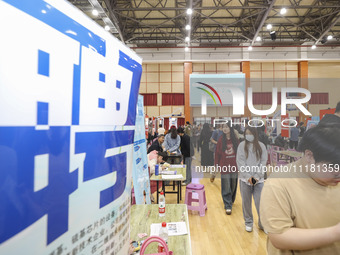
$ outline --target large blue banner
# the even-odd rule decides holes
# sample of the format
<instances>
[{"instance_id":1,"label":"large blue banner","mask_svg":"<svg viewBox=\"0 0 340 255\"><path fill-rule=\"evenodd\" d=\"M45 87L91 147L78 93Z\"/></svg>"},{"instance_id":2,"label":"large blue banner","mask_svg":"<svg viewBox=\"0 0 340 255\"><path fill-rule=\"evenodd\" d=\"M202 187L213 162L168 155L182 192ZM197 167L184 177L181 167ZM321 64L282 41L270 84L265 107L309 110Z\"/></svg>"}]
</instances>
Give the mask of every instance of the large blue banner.
<instances>
[{"instance_id":1,"label":"large blue banner","mask_svg":"<svg viewBox=\"0 0 340 255\"><path fill-rule=\"evenodd\" d=\"M0 28L2 35L0 42L0 254L52 255L57 254L127 254L129 243L129 224L133 141L138 91L142 69L140 57L67 2L34 0L27 1L9 0L0 0Z\"/></svg>"},{"instance_id":2,"label":"large blue banner","mask_svg":"<svg viewBox=\"0 0 340 255\"><path fill-rule=\"evenodd\" d=\"M150 186L148 166L147 153L147 147L145 133L145 122L143 102L143 96L139 95L138 98L137 109L136 124L134 141L133 174L133 181L134 191L136 202L136 204L151 204L150 195ZM145 193L145 200L144 197L144 191Z\"/></svg>"}]
</instances>

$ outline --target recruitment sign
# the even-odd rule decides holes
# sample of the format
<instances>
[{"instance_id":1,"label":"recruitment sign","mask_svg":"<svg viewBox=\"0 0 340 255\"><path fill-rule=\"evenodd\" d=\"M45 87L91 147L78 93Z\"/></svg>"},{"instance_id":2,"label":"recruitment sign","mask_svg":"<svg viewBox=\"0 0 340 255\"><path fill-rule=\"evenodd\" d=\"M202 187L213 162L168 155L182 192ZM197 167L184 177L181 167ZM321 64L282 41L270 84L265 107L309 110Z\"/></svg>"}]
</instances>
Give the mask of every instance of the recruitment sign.
<instances>
[{"instance_id":1,"label":"recruitment sign","mask_svg":"<svg viewBox=\"0 0 340 255\"><path fill-rule=\"evenodd\" d=\"M0 28L2 35L0 42L0 254L24 254L28 255L53 254L126 254L129 246L129 223L132 157L137 98L142 69L141 58L77 9L65 1L49 1L35 0L27 1L1 0L0 5Z\"/></svg>"}]
</instances>

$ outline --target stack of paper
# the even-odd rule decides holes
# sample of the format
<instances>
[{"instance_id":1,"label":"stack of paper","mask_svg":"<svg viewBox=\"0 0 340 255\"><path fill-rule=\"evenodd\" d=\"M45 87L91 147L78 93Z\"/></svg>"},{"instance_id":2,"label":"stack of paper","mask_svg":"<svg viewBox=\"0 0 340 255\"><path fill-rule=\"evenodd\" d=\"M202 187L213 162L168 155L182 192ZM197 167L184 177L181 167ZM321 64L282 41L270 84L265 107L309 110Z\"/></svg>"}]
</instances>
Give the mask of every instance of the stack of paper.
<instances>
[{"instance_id":1,"label":"stack of paper","mask_svg":"<svg viewBox=\"0 0 340 255\"><path fill-rule=\"evenodd\" d=\"M176 175L177 173L177 171L161 171L160 174L163 175Z\"/></svg>"},{"instance_id":2,"label":"stack of paper","mask_svg":"<svg viewBox=\"0 0 340 255\"><path fill-rule=\"evenodd\" d=\"M176 175L163 175L162 173L162 179L166 180L181 179L183 178L183 175L182 174Z\"/></svg>"},{"instance_id":3,"label":"stack of paper","mask_svg":"<svg viewBox=\"0 0 340 255\"><path fill-rule=\"evenodd\" d=\"M173 164L175 165L170 165L169 169L170 168L185 168L185 165L177 164Z\"/></svg>"}]
</instances>

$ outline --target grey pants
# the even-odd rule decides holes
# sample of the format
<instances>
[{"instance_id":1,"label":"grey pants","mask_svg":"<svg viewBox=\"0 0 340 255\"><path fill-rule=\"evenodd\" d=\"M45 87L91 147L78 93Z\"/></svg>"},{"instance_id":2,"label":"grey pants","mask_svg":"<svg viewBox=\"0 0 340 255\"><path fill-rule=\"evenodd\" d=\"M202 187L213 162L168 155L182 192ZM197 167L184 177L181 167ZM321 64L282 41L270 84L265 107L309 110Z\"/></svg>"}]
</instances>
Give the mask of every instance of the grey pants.
<instances>
[{"instance_id":1,"label":"grey pants","mask_svg":"<svg viewBox=\"0 0 340 255\"><path fill-rule=\"evenodd\" d=\"M184 163L186 166L186 182L187 184L191 183L192 179L192 174L191 170L192 172L191 166L192 158L190 157L185 157L184 159Z\"/></svg>"},{"instance_id":2,"label":"grey pants","mask_svg":"<svg viewBox=\"0 0 340 255\"><path fill-rule=\"evenodd\" d=\"M221 174L221 192L224 205L225 209L232 209L232 205L234 202L236 198L237 185L238 179L238 174L237 172L235 173Z\"/></svg>"},{"instance_id":3,"label":"grey pants","mask_svg":"<svg viewBox=\"0 0 340 255\"><path fill-rule=\"evenodd\" d=\"M243 214L245 222L245 225L249 227L253 227L253 223L252 204L252 197L254 197L255 205L259 218L258 225L260 229L263 229L260 219L260 211L259 213L260 205L260 199L262 190L264 183L259 183L253 186L254 185L248 185L244 182L240 180L240 191L242 199L242 206Z\"/></svg>"}]
</instances>

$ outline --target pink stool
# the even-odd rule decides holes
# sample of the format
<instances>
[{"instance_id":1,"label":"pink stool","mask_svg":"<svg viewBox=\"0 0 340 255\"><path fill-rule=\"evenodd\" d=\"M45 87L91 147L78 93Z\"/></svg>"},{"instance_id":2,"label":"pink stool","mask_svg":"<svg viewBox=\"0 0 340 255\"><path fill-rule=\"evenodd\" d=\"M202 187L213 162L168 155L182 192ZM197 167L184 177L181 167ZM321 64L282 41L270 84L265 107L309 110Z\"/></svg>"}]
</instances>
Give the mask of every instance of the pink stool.
<instances>
[{"instance_id":1,"label":"pink stool","mask_svg":"<svg viewBox=\"0 0 340 255\"><path fill-rule=\"evenodd\" d=\"M204 185L200 184L192 184L192 183L186 186L185 202L186 206L187 204L188 210L199 211L200 215L201 216L205 216L205 211L207 208L206 198L205 193ZM197 193L198 195L198 199L193 198L193 193ZM192 202L197 202L200 204L197 206L192 206Z\"/></svg>"}]
</instances>

